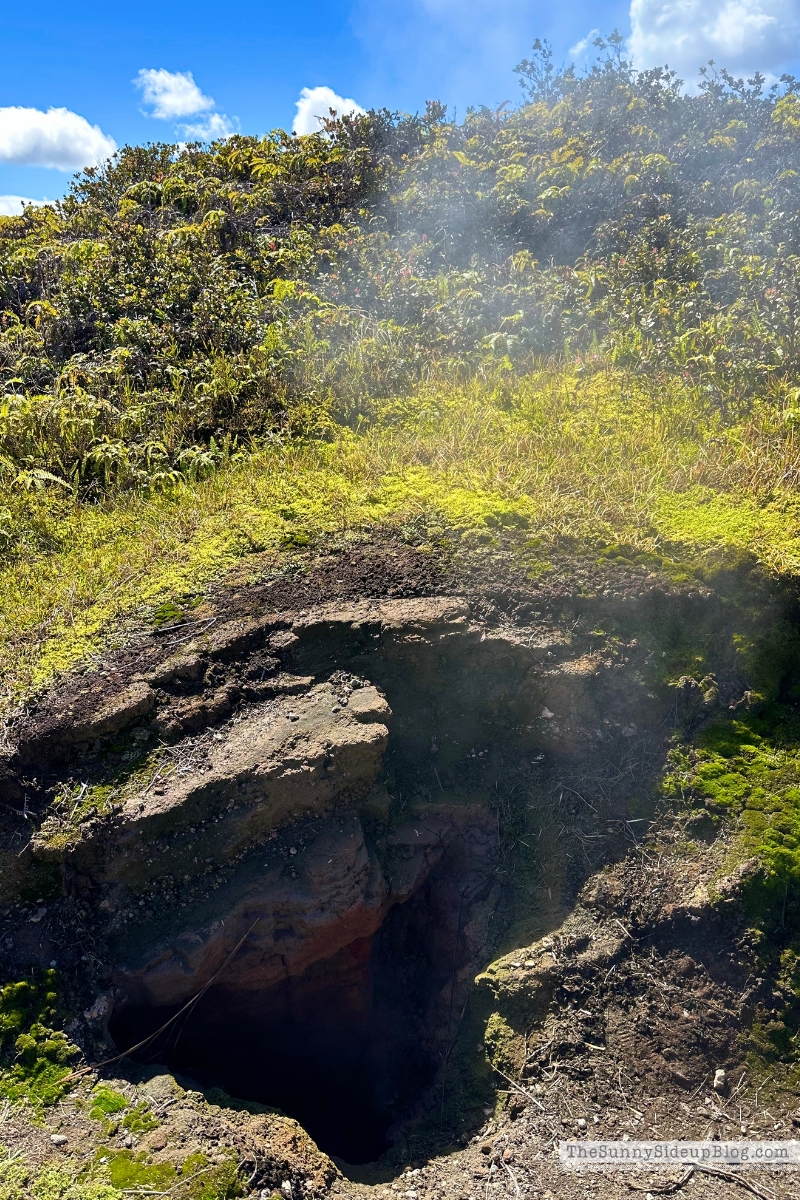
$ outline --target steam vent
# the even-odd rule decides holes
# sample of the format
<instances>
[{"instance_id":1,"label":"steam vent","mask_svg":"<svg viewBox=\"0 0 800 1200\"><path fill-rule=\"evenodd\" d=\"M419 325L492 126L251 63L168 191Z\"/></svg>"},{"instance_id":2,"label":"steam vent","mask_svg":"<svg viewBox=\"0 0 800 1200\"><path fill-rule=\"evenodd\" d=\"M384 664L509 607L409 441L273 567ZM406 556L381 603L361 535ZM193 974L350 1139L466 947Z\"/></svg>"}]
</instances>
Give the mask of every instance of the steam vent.
<instances>
[{"instance_id":1,"label":"steam vent","mask_svg":"<svg viewBox=\"0 0 800 1200\"><path fill-rule=\"evenodd\" d=\"M725 674L730 615L711 592L656 586L592 600L517 596L512 616L477 595L358 599L271 610L271 589L244 589L226 610L208 603L199 617L166 625L67 682L20 722L5 781L16 806L62 794L15 866L31 901L5 947L43 969L53 957L81 979L83 1013L67 1031L84 1056L146 1098L156 1083L171 1102L263 1116L301 1131L339 1179L399 1168L422 1145L429 1155L464 1145L496 1110L515 1126L537 1078L552 1078L554 1042L575 1080L598 1074L584 1063L614 1042L652 1086L695 1086L710 1063L735 1058L735 1034L724 1020L649 1045L643 1056L616 998L609 1011L592 1000L602 978L609 997L634 987L641 948L691 977L715 921L702 880L664 864L646 899L638 876L648 860L636 847L654 815L652 797L676 721L702 721L711 703L746 704L744 681ZM720 653L715 685L665 687L656 678L662 653L636 635L658 619L668 648L715 629ZM717 965L719 987L737 986L729 965Z\"/></svg>"},{"instance_id":2,"label":"steam vent","mask_svg":"<svg viewBox=\"0 0 800 1200\"><path fill-rule=\"evenodd\" d=\"M631 1194L687 1200L800 1200L800 78L800 0L684 2L635 0L629 29L599 35L583 7L437 3L357 5L359 54L390 53L378 26L390 21L404 66L387 95L360 93L347 6L228 5L210 21L166 3L135 12L153 52L133 80L151 128L188 140L120 146L126 120L117 101L102 115L102 71L117 72L118 8L93 5L82 46L92 110L70 111L39 42L65 22L7 18L20 95L0 107L0 402L0 1200L631 1200ZM280 102L293 130L240 131L231 96L249 94L248 69L320 32L336 72ZM621 1157L644 1142L700 1143L702 1155L611 1169L586 1146L601 1141ZM61 201L25 200L46 167L84 163ZM183 47L212 45L213 78L198 57L171 71L157 36L165 21ZM519 50L500 91L496 49L506 42Z\"/></svg>"}]
</instances>

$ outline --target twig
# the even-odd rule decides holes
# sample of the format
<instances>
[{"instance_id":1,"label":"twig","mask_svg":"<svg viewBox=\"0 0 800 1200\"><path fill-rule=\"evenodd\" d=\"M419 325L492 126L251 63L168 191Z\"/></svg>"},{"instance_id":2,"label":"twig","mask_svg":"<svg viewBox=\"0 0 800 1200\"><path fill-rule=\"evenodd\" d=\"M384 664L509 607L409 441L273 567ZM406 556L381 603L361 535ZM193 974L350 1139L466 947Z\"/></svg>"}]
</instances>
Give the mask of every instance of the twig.
<instances>
[{"instance_id":1,"label":"twig","mask_svg":"<svg viewBox=\"0 0 800 1200\"><path fill-rule=\"evenodd\" d=\"M628 1187L634 1190L645 1192L655 1195L666 1195L675 1193L679 1190L691 1179L695 1169L692 1164L686 1170L680 1179L662 1184L654 1184L650 1183L642 1185L632 1181L626 1181Z\"/></svg>"},{"instance_id":2,"label":"twig","mask_svg":"<svg viewBox=\"0 0 800 1200\"><path fill-rule=\"evenodd\" d=\"M194 624L203 625L203 629L196 629L189 634L183 637L169 641L164 643L164 647L169 646L178 645L190 640L199 633L203 633L218 619L214 617L204 622L198 622Z\"/></svg>"},{"instance_id":3,"label":"twig","mask_svg":"<svg viewBox=\"0 0 800 1200\"><path fill-rule=\"evenodd\" d=\"M514 1186L517 1197L521 1196L520 1188L516 1177L510 1167L503 1159L501 1154L500 1161L510 1177Z\"/></svg>"},{"instance_id":4,"label":"twig","mask_svg":"<svg viewBox=\"0 0 800 1200\"><path fill-rule=\"evenodd\" d=\"M696 1165L694 1169L698 1171L730 1181L734 1182L757 1197L761 1200L774 1200L775 1192L768 1193L759 1189L744 1178L739 1174L719 1168L702 1165Z\"/></svg>"},{"instance_id":5,"label":"twig","mask_svg":"<svg viewBox=\"0 0 800 1200\"><path fill-rule=\"evenodd\" d=\"M254 1168L252 1173L246 1181L245 1186L249 1189L255 1181L260 1171L258 1156L256 1152L253 1152ZM238 1164L237 1171L241 1171L241 1170L247 1160L246 1158Z\"/></svg>"},{"instance_id":6,"label":"twig","mask_svg":"<svg viewBox=\"0 0 800 1200\"><path fill-rule=\"evenodd\" d=\"M503 1076L512 1086L513 1089L525 1097L528 1101L532 1102L538 1106L542 1112L546 1112L544 1106L526 1090L497 1066L493 1066L493 1069Z\"/></svg>"},{"instance_id":7,"label":"twig","mask_svg":"<svg viewBox=\"0 0 800 1200\"><path fill-rule=\"evenodd\" d=\"M182 1185L191 1183L197 1177L213 1169L217 1164L211 1164L193 1173L193 1175L186 1179L181 1179L165 1191L146 1190L138 1189L122 1189L123 1194L136 1195L154 1197L164 1197L169 1195Z\"/></svg>"},{"instance_id":8,"label":"twig","mask_svg":"<svg viewBox=\"0 0 800 1200\"><path fill-rule=\"evenodd\" d=\"M93 1071L117 1062L145 1046L156 1038L173 1023L189 1008L197 1002L223 972L232 960L251 932L259 922L261 918L257 918L239 941L220 967L199 992L193 997L176 1013L157 1030L152 1034L120 1054L102 1062L89 1065L65 1077L61 1082L66 1083L81 1078ZM167 1193L153 1193L161 1195Z\"/></svg>"},{"instance_id":9,"label":"twig","mask_svg":"<svg viewBox=\"0 0 800 1200\"><path fill-rule=\"evenodd\" d=\"M81 786L77 797L68 818L71 821L84 796L88 788L88 783L84 782Z\"/></svg>"},{"instance_id":10,"label":"twig","mask_svg":"<svg viewBox=\"0 0 800 1200\"><path fill-rule=\"evenodd\" d=\"M198 625L203 623L203 621L198 619L193 621L186 621L176 624L170 626L166 626L158 628L153 631L156 636L174 632L178 630Z\"/></svg>"},{"instance_id":11,"label":"twig","mask_svg":"<svg viewBox=\"0 0 800 1200\"><path fill-rule=\"evenodd\" d=\"M775 1192L767 1193L749 1182L738 1173L715 1167L697 1164L691 1164L681 1178L668 1184L659 1185L650 1183L646 1184L639 1184L632 1181L626 1181L628 1187L634 1190L662 1195L674 1193L684 1186L692 1177L695 1172L702 1172L735 1183L757 1197L761 1200L774 1200Z\"/></svg>"}]
</instances>

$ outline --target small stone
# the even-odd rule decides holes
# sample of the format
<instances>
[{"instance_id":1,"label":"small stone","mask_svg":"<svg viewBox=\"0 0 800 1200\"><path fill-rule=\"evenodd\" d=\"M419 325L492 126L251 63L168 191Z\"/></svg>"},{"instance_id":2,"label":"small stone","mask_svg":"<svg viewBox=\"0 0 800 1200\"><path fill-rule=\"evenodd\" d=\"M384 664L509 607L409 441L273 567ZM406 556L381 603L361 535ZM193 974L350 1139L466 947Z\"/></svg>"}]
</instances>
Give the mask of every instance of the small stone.
<instances>
[{"instance_id":1,"label":"small stone","mask_svg":"<svg viewBox=\"0 0 800 1200\"><path fill-rule=\"evenodd\" d=\"M726 1087L726 1080L727 1078L725 1069L716 1069L713 1082L713 1090L720 1093L725 1091Z\"/></svg>"},{"instance_id":2,"label":"small stone","mask_svg":"<svg viewBox=\"0 0 800 1200\"><path fill-rule=\"evenodd\" d=\"M293 712L288 712L287 716L290 721L295 722L300 719L297 714Z\"/></svg>"},{"instance_id":3,"label":"small stone","mask_svg":"<svg viewBox=\"0 0 800 1200\"><path fill-rule=\"evenodd\" d=\"M587 1127L587 1121L583 1118L579 1118L576 1123L579 1130L585 1130Z\"/></svg>"},{"instance_id":4,"label":"small stone","mask_svg":"<svg viewBox=\"0 0 800 1200\"><path fill-rule=\"evenodd\" d=\"M337 704L337 705L332 706L331 711L334 714L339 713L341 710L341 706Z\"/></svg>"},{"instance_id":5,"label":"small stone","mask_svg":"<svg viewBox=\"0 0 800 1200\"><path fill-rule=\"evenodd\" d=\"M68 1139L65 1135L61 1134L52 1134L50 1139L52 1143L56 1146L62 1146L68 1144Z\"/></svg>"},{"instance_id":6,"label":"small stone","mask_svg":"<svg viewBox=\"0 0 800 1200\"><path fill-rule=\"evenodd\" d=\"M290 1180L283 1180L280 1186L280 1189L284 1196L291 1197L293 1192L292 1184Z\"/></svg>"},{"instance_id":7,"label":"small stone","mask_svg":"<svg viewBox=\"0 0 800 1200\"><path fill-rule=\"evenodd\" d=\"M51 960L49 965L51 969L55 969L57 966L57 960Z\"/></svg>"},{"instance_id":8,"label":"small stone","mask_svg":"<svg viewBox=\"0 0 800 1200\"><path fill-rule=\"evenodd\" d=\"M542 719L552 719L555 714L550 710L546 707L543 707L541 714Z\"/></svg>"}]
</instances>

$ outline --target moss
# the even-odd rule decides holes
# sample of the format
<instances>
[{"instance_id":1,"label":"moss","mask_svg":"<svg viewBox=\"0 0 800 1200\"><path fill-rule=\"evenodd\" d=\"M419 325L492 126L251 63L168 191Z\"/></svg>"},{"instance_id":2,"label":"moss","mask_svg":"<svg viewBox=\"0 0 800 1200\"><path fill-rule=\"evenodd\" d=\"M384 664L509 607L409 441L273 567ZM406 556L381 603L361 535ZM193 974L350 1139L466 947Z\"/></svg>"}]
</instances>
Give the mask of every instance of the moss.
<instances>
[{"instance_id":1,"label":"moss","mask_svg":"<svg viewBox=\"0 0 800 1200\"><path fill-rule=\"evenodd\" d=\"M109 1154L101 1149L97 1151L95 1161L98 1167L103 1167L103 1174L115 1189L122 1190L137 1188L157 1190L165 1190L175 1183L178 1174L172 1163L153 1163L145 1152L136 1152L129 1150L122 1150Z\"/></svg>"},{"instance_id":2,"label":"moss","mask_svg":"<svg viewBox=\"0 0 800 1200\"><path fill-rule=\"evenodd\" d=\"M717 828L724 821L730 836L728 852L718 872L718 881L748 862L741 897L757 961L757 974L770 981L772 1008L759 1003L741 1040L755 1065L800 1063L800 714L793 705L763 704L758 712L714 721L698 732L692 745L684 745L671 752L664 790L680 810L697 810L714 818ZM711 898L723 899L718 887L711 886ZM693 831L698 825L696 812L687 823Z\"/></svg>"},{"instance_id":3,"label":"moss","mask_svg":"<svg viewBox=\"0 0 800 1200\"><path fill-rule=\"evenodd\" d=\"M35 977L8 983L0 991L0 1096L13 1102L25 1102L37 1109L55 1103L67 1090L66 1077L71 1074L68 1062L80 1052L57 1026L64 1017L59 1011L57 971L50 969Z\"/></svg>"},{"instance_id":4,"label":"moss","mask_svg":"<svg viewBox=\"0 0 800 1200\"><path fill-rule=\"evenodd\" d=\"M239 1175L236 1158L230 1156L222 1163L211 1165L206 1157L200 1153L189 1156L177 1170L173 1163L156 1163L143 1151L122 1150L110 1153L98 1149L94 1164L94 1174L110 1183L118 1192L133 1189L161 1191L172 1190L184 1200L233 1200L244 1191Z\"/></svg>"},{"instance_id":5,"label":"moss","mask_svg":"<svg viewBox=\"0 0 800 1200\"><path fill-rule=\"evenodd\" d=\"M0 1144L0 1200L119 1200L119 1193L106 1182L100 1180L82 1177L77 1166L47 1166L37 1169L32 1168L6 1146Z\"/></svg>"},{"instance_id":6,"label":"moss","mask_svg":"<svg viewBox=\"0 0 800 1200\"><path fill-rule=\"evenodd\" d=\"M54 858L81 838L81 824L92 817L106 813L114 802L121 803L131 794L139 791L149 783L160 762L158 752L152 752L135 739L129 736L124 740L110 747L116 753L124 751L123 760L109 769L106 756L102 751L84 767L84 774L90 777L79 785L71 781L57 788L49 813L37 832L37 843Z\"/></svg>"},{"instance_id":7,"label":"moss","mask_svg":"<svg viewBox=\"0 0 800 1200\"><path fill-rule=\"evenodd\" d=\"M122 1119L122 1127L133 1134L140 1136L158 1127L159 1122L150 1110L146 1103L142 1102L133 1107L131 1111Z\"/></svg>"},{"instance_id":8,"label":"moss","mask_svg":"<svg viewBox=\"0 0 800 1200\"><path fill-rule=\"evenodd\" d=\"M128 1106L125 1096L111 1088L101 1084L91 1091L91 1105L89 1111L89 1116L97 1120L101 1120L110 1115L124 1110Z\"/></svg>"},{"instance_id":9,"label":"moss","mask_svg":"<svg viewBox=\"0 0 800 1200\"><path fill-rule=\"evenodd\" d=\"M522 1048L520 1037L499 1012L495 1011L491 1013L485 1027L484 1040L486 1051L492 1065L506 1074L518 1075Z\"/></svg>"}]
</instances>

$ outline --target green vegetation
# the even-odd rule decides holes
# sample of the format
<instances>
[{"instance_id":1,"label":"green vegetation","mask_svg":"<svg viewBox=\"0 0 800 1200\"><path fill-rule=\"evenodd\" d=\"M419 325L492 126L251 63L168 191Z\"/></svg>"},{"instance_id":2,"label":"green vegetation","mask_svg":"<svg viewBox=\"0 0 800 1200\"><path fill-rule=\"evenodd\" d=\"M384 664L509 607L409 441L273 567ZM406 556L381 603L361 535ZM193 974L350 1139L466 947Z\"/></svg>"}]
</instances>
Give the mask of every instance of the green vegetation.
<instances>
[{"instance_id":1,"label":"green vegetation","mask_svg":"<svg viewBox=\"0 0 800 1200\"><path fill-rule=\"evenodd\" d=\"M0 1097L13 1101L24 1101L35 1109L54 1103L66 1090L65 1078L70 1074L69 1062L78 1052L61 1030L53 1027L60 1024L57 971L51 969L42 972L41 977L22 980L5 985L0 992Z\"/></svg>"},{"instance_id":2,"label":"green vegetation","mask_svg":"<svg viewBox=\"0 0 800 1200\"><path fill-rule=\"evenodd\" d=\"M103 1180L80 1178L75 1170L64 1167L48 1165L37 1170L26 1164L20 1153L14 1153L7 1147L0 1144L0 1200L118 1200L120 1193Z\"/></svg>"},{"instance_id":3,"label":"green vegetation","mask_svg":"<svg viewBox=\"0 0 800 1200\"><path fill-rule=\"evenodd\" d=\"M137 1188L170 1190L176 1197L187 1197L191 1200L234 1200L242 1191L235 1160L230 1158L225 1162L212 1167L201 1153L189 1156L178 1169L172 1164L149 1164L146 1155L123 1150L109 1155L99 1152L94 1163L87 1167L72 1163L34 1168L18 1153L14 1153L6 1146L0 1145L0 1200L119 1200L125 1189Z\"/></svg>"},{"instance_id":4,"label":"green vegetation","mask_svg":"<svg viewBox=\"0 0 800 1200\"><path fill-rule=\"evenodd\" d=\"M760 1003L744 1038L757 1074L768 1064L800 1062L800 719L794 705L771 702L734 720L716 721L701 730L692 746L673 750L665 792L680 807L688 803L697 809L689 824L689 832L709 823L716 830L728 827L733 834L720 877L746 863L743 896L760 975L771 981L773 1007L769 1011Z\"/></svg>"},{"instance_id":5,"label":"green vegetation","mask_svg":"<svg viewBox=\"0 0 800 1200\"><path fill-rule=\"evenodd\" d=\"M667 71L632 72L612 37L587 76L554 71L545 46L519 68L525 101L506 112L472 111L458 124L436 103L420 118L379 112L331 123L320 136L234 137L212 145L127 147L108 165L79 176L65 202L0 220L0 507L3 691L7 707L95 648L125 614L178 610L245 554L290 554L382 521L436 536L523 537L532 573L546 569L550 546L624 544L670 560L745 547L777 570L797 569L798 348L800 101L793 79L769 90L719 74L687 97Z\"/></svg>"},{"instance_id":6,"label":"green vegetation","mask_svg":"<svg viewBox=\"0 0 800 1200\"><path fill-rule=\"evenodd\" d=\"M97 1151L95 1171L98 1177L109 1181L116 1194L129 1189L174 1190L175 1194L190 1200L233 1200L243 1192L235 1158L229 1156L225 1162L212 1166L204 1155L199 1153L189 1156L178 1169L171 1163L151 1163L146 1153L121 1150L110 1154L101 1150Z\"/></svg>"},{"instance_id":7,"label":"green vegetation","mask_svg":"<svg viewBox=\"0 0 800 1200\"><path fill-rule=\"evenodd\" d=\"M101 1120L110 1115L124 1110L127 1106L127 1102L123 1094L105 1085L100 1084L94 1089L91 1098L91 1107L89 1111L90 1117Z\"/></svg>"},{"instance_id":8,"label":"green vegetation","mask_svg":"<svg viewBox=\"0 0 800 1200\"><path fill-rule=\"evenodd\" d=\"M728 424L678 380L661 387L622 371L601 371L587 378L562 371L546 371L513 381L479 380L461 385L424 384L410 397L382 402L369 426L357 434L343 429L329 441L266 447L209 479L156 495L131 496L103 505L33 499L46 506L51 549L13 558L2 573L3 640L2 689L9 703L87 655L128 614L152 615L166 600L178 608L224 571L249 557L254 572L279 568L289 536L301 532L309 542L354 537L374 524L389 524L416 540L449 538L454 546L511 539L537 574L546 568L549 552L561 545L585 546L595 554L619 544L689 567L748 549L771 569L792 571L800 561L796 494L791 480L792 434L767 402L754 402L747 419Z\"/></svg>"}]
</instances>

